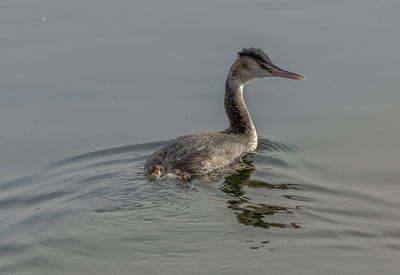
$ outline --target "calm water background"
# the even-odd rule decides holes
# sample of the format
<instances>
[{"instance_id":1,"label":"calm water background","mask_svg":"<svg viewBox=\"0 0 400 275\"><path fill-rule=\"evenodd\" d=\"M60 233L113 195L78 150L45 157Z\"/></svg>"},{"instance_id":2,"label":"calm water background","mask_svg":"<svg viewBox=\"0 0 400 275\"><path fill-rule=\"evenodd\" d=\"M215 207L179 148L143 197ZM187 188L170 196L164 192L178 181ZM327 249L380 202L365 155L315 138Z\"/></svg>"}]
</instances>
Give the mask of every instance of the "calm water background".
<instances>
[{"instance_id":1,"label":"calm water background","mask_svg":"<svg viewBox=\"0 0 400 275\"><path fill-rule=\"evenodd\" d=\"M110 1L98 0L42 1L2 0L0 7L0 272L32 272L36 274L373 274L397 274L399 268L400 236L399 194L400 130L400 79L397 71L400 66L399 1L169 1ZM251 82L245 89L245 98L260 136L260 145L256 153L246 157L247 169L211 184L166 182L149 183L143 178L142 167L147 156L175 136L199 130L220 130L226 127L227 121L222 107L225 77L237 51L248 46L262 47L278 66L305 76L307 80L264 79Z\"/></svg>"}]
</instances>

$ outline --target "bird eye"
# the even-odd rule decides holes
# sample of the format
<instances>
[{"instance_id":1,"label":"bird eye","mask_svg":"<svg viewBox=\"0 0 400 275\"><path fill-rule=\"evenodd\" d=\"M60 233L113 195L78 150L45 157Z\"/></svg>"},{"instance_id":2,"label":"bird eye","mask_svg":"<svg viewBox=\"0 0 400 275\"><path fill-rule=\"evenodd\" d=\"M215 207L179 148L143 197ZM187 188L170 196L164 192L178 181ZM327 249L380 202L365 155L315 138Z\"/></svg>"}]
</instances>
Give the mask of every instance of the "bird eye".
<instances>
[{"instance_id":1,"label":"bird eye","mask_svg":"<svg viewBox=\"0 0 400 275\"><path fill-rule=\"evenodd\" d=\"M259 67L263 69L266 69L266 67L264 63L259 63Z\"/></svg>"}]
</instances>

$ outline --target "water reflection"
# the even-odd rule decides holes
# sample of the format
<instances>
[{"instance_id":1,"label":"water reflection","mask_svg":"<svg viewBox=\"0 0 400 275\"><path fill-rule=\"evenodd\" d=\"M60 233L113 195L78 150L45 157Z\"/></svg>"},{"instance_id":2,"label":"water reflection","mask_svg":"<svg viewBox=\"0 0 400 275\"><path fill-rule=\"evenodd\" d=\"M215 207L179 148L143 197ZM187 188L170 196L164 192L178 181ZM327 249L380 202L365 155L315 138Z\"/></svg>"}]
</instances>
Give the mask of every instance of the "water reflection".
<instances>
[{"instance_id":1,"label":"water reflection","mask_svg":"<svg viewBox=\"0 0 400 275\"><path fill-rule=\"evenodd\" d=\"M263 228L269 228L273 227L278 228L289 228L298 229L302 227L295 222L283 223L269 221L273 215L284 213L287 214L294 214L293 210L301 210L299 205L293 208L278 205L262 203L254 203L247 189L264 189L259 192L275 189L285 190L290 189L301 190L294 185L284 184L273 184L258 180L252 180L251 177L255 170L252 157L247 156L242 159L247 168L237 171L231 175L226 177L223 184L219 189L235 199L226 200L230 209L234 210L238 222L247 225ZM290 195L283 195L286 196L294 197Z\"/></svg>"}]
</instances>

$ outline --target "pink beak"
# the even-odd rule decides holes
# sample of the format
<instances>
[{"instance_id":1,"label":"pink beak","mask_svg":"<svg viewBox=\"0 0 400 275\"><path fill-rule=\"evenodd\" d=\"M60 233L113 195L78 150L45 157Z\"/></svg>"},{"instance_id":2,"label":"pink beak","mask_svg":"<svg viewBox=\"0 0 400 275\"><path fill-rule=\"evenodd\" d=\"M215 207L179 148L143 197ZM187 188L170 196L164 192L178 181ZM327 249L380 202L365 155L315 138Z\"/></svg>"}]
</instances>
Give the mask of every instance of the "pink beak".
<instances>
[{"instance_id":1,"label":"pink beak","mask_svg":"<svg viewBox=\"0 0 400 275\"><path fill-rule=\"evenodd\" d=\"M281 69L278 67L274 65L273 66L269 71L274 75L274 76L286 78L293 79L301 80L305 80L305 78L303 76Z\"/></svg>"}]
</instances>

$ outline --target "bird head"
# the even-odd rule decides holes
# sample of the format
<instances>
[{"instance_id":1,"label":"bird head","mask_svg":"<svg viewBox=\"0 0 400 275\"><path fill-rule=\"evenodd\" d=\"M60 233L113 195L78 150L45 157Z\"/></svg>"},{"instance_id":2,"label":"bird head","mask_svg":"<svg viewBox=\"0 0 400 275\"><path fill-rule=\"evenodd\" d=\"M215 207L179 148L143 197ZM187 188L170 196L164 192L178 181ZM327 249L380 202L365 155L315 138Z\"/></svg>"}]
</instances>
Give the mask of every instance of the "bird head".
<instances>
[{"instance_id":1,"label":"bird head","mask_svg":"<svg viewBox=\"0 0 400 275\"><path fill-rule=\"evenodd\" d=\"M274 76L279 77L302 80L306 79L300 75L284 70L273 64L269 57L261 49L253 48L247 48L249 49L244 49L238 53L238 58L233 65L231 70L233 75L238 79L245 83L255 78L272 77Z\"/></svg>"}]
</instances>

